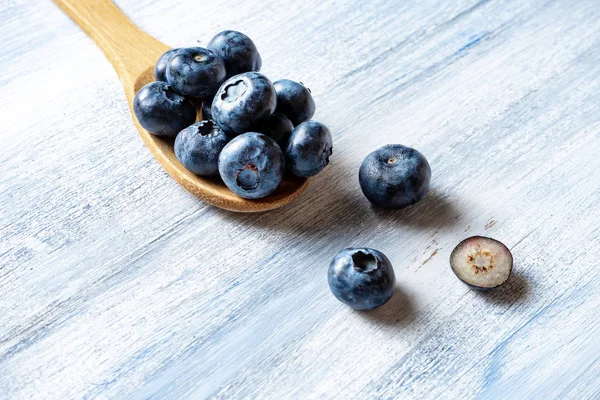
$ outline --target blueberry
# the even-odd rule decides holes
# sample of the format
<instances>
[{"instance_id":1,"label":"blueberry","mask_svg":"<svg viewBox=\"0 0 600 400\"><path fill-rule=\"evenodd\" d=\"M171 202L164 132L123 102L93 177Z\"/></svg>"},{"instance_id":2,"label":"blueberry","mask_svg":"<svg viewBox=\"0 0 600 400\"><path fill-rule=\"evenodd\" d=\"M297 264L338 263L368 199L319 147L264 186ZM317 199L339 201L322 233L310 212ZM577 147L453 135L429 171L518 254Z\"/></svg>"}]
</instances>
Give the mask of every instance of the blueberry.
<instances>
[{"instance_id":1,"label":"blueberry","mask_svg":"<svg viewBox=\"0 0 600 400\"><path fill-rule=\"evenodd\" d=\"M329 162L329 158L332 154L332 137L328 128L324 125L315 121L308 121L302 123L295 128L288 142L285 153L287 166L290 171L297 176L302 177L310 177L315 175L321 171Z\"/></svg>"},{"instance_id":2,"label":"blueberry","mask_svg":"<svg viewBox=\"0 0 600 400\"><path fill-rule=\"evenodd\" d=\"M253 41L247 36L242 33L235 31L228 30L220 33L213 37L209 43L207 48L219 56L224 60L227 72L227 76L230 77L244 72L259 71L262 65L261 57Z\"/></svg>"},{"instance_id":3,"label":"blueberry","mask_svg":"<svg viewBox=\"0 0 600 400\"><path fill-rule=\"evenodd\" d=\"M339 252L331 262L328 271L328 282L333 295L340 301L357 310L368 310L381 306L391 298L394 292L395 282L395 273L389 260L382 252L369 248L348 248Z\"/></svg>"},{"instance_id":4,"label":"blueberry","mask_svg":"<svg viewBox=\"0 0 600 400\"><path fill-rule=\"evenodd\" d=\"M226 72L223 60L218 56L209 50L199 47L193 47L178 50L170 59L166 69L166 77L169 84L176 90L184 95L198 97L208 97L214 95L226 77Z\"/></svg>"},{"instance_id":5,"label":"blueberry","mask_svg":"<svg viewBox=\"0 0 600 400\"><path fill-rule=\"evenodd\" d=\"M253 131L263 133L275 140L282 149L285 149L294 127L290 120L285 115L274 112L268 120L258 126L254 127Z\"/></svg>"},{"instance_id":6,"label":"blueberry","mask_svg":"<svg viewBox=\"0 0 600 400\"><path fill-rule=\"evenodd\" d=\"M169 60L181 49L178 48L169 50L162 55L157 62L155 66L154 72L155 80L158 81L162 81L166 82L167 80L166 75L166 71Z\"/></svg>"},{"instance_id":7,"label":"blueberry","mask_svg":"<svg viewBox=\"0 0 600 400\"><path fill-rule=\"evenodd\" d=\"M482 290L488 290L502 285L507 281L511 273L513 265L513 258L509 249L502 243L494 239L478 236L474 236L461 241L452 252L450 258L451 268L458 278L472 288Z\"/></svg>"},{"instance_id":8,"label":"blueberry","mask_svg":"<svg viewBox=\"0 0 600 400\"><path fill-rule=\"evenodd\" d=\"M211 109L213 100L213 97L208 97L210 98L203 99L201 107L202 118L205 120L212 120L212 113Z\"/></svg>"},{"instance_id":9,"label":"blueberry","mask_svg":"<svg viewBox=\"0 0 600 400\"><path fill-rule=\"evenodd\" d=\"M182 95L173 90L166 82L152 82L141 88L135 96L133 106L134 112L141 126L149 132L157 136L174 137L183 129L195 122L196 116L196 109L192 103Z\"/></svg>"},{"instance_id":10,"label":"blueberry","mask_svg":"<svg viewBox=\"0 0 600 400\"><path fill-rule=\"evenodd\" d=\"M276 104L276 94L272 83L262 74L255 72L248 72L233 77L224 82L215 97L212 104L212 117L218 125L228 133L233 135L248 132L251 127L258 125L267 120L275 110Z\"/></svg>"},{"instance_id":11,"label":"blueberry","mask_svg":"<svg viewBox=\"0 0 600 400\"><path fill-rule=\"evenodd\" d=\"M400 209L411 205L421 200L428 193L431 177L431 168L425 157L415 149L401 145L386 145L371 153L364 160L359 171L359 182L362 190L367 199L378 206L390 209Z\"/></svg>"},{"instance_id":12,"label":"blueberry","mask_svg":"<svg viewBox=\"0 0 600 400\"><path fill-rule=\"evenodd\" d=\"M197 175L204 176L209 176L218 174L218 158L221 151L228 142L227 135L212 121L206 120L194 124L181 131L177 136L174 144L174 148L176 156L186 169Z\"/></svg>"},{"instance_id":13,"label":"blueberry","mask_svg":"<svg viewBox=\"0 0 600 400\"><path fill-rule=\"evenodd\" d=\"M284 159L282 151L274 140L260 133L249 132L236 137L225 146L219 157L218 167L220 175L226 185L235 193L241 197L248 199L256 199L264 197L272 193L278 186L282 179L284 171Z\"/></svg>"},{"instance_id":14,"label":"blueberry","mask_svg":"<svg viewBox=\"0 0 600 400\"><path fill-rule=\"evenodd\" d=\"M274 85L277 95L277 105L276 112L286 115L294 125L298 125L303 122L311 119L315 112L316 106L309 89L302 84L286 79L275 81Z\"/></svg>"}]
</instances>

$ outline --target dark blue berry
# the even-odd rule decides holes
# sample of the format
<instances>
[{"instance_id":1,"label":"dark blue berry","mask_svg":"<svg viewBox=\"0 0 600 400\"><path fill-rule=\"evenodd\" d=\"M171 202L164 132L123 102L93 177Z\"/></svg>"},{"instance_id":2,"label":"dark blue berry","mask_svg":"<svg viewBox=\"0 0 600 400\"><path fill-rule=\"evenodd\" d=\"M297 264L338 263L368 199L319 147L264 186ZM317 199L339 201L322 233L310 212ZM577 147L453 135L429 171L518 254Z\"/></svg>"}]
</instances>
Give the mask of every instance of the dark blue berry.
<instances>
[{"instance_id":1,"label":"dark blue berry","mask_svg":"<svg viewBox=\"0 0 600 400\"><path fill-rule=\"evenodd\" d=\"M235 137L223 149L219 157L218 169L221 177L228 188L241 197L248 199L256 199L264 197L272 193L278 186L282 179L284 171L284 159L282 151L274 140L260 133L250 132Z\"/></svg>"},{"instance_id":2,"label":"dark blue berry","mask_svg":"<svg viewBox=\"0 0 600 400\"><path fill-rule=\"evenodd\" d=\"M270 118L260 125L253 128L252 131L263 133L276 141L282 150L285 149L294 127L290 120L285 115L277 113L273 113Z\"/></svg>"},{"instance_id":3,"label":"dark blue berry","mask_svg":"<svg viewBox=\"0 0 600 400\"><path fill-rule=\"evenodd\" d=\"M218 160L220 152L224 148L228 141L227 135L212 121L206 120L194 124L181 131L177 136L174 144L174 148L176 156L186 169L197 175L204 176L209 176L218 174Z\"/></svg>"},{"instance_id":4,"label":"dark blue berry","mask_svg":"<svg viewBox=\"0 0 600 400\"><path fill-rule=\"evenodd\" d=\"M395 273L389 260L382 252L369 248L348 248L341 251L333 258L328 270L328 282L333 295L340 301L357 310L369 310L380 306L387 302L393 295L395 286Z\"/></svg>"},{"instance_id":5,"label":"dark blue berry","mask_svg":"<svg viewBox=\"0 0 600 400\"><path fill-rule=\"evenodd\" d=\"M401 145L396 144L384 146L368 155L364 160L359 171L359 183L366 198L374 204L383 208L398 209L409 206L421 200L428 193L431 177L431 168L425 157L415 149Z\"/></svg>"},{"instance_id":6,"label":"dark blue berry","mask_svg":"<svg viewBox=\"0 0 600 400\"><path fill-rule=\"evenodd\" d=\"M214 95L227 76L223 60L218 56L209 50L199 47L192 47L190 48L181 49L172 56L168 62L166 73L166 77L169 84L176 90L184 95L198 97L208 97Z\"/></svg>"},{"instance_id":7,"label":"dark blue berry","mask_svg":"<svg viewBox=\"0 0 600 400\"><path fill-rule=\"evenodd\" d=\"M169 60L181 49L178 48L169 50L162 55L157 62L155 66L154 72L155 80L158 81L162 81L166 82L167 80L166 75L166 71Z\"/></svg>"},{"instance_id":8,"label":"dark blue berry","mask_svg":"<svg viewBox=\"0 0 600 400\"><path fill-rule=\"evenodd\" d=\"M328 128L324 125L315 121L308 121L302 123L295 128L288 142L285 153L287 168L295 175L301 177L310 177L315 175L321 171L329 163L329 159L332 154L332 137Z\"/></svg>"},{"instance_id":9,"label":"dark blue berry","mask_svg":"<svg viewBox=\"0 0 600 400\"><path fill-rule=\"evenodd\" d=\"M228 30L220 33L213 37L209 43L207 48L219 56L224 60L227 72L227 76L230 77L244 72L259 71L262 65L261 57L253 41L247 36L242 33L235 31Z\"/></svg>"},{"instance_id":10,"label":"dark blue berry","mask_svg":"<svg viewBox=\"0 0 600 400\"><path fill-rule=\"evenodd\" d=\"M268 119L274 111L276 106L276 94L272 83L262 74L255 72L250 72L237 75L225 81L214 98L212 106L212 117L218 125L228 133L234 135L248 132L252 127L260 124Z\"/></svg>"},{"instance_id":11,"label":"dark blue berry","mask_svg":"<svg viewBox=\"0 0 600 400\"><path fill-rule=\"evenodd\" d=\"M274 85L277 95L277 105L276 112L286 115L295 126L312 118L316 110L316 106L309 89L302 84L286 79L275 81Z\"/></svg>"},{"instance_id":12,"label":"dark blue berry","mask_svg":"<svg viewBox=\"0 0 600 400\"><path fill-rule=\"evenodd\" d=\"M212 120L212 113L211 109L212 107L213 97L209 97L202 100L201 111L203 120Z\"/></svg>"},{"instance_id":13,"label":"dark blue berry","mask_svg":"<svg viewBox=\"0 0 600 400\"><path fill-rule=\"evenodd\" d=\"M183 129L194 123L196 118L196 109L192 103L182 95L175 91L166 82L153 82L146 85L139 90L134 99L133 108L135 114L141 126L149 132L158 136L174 137Z\"/></svg>"}]
</instances>

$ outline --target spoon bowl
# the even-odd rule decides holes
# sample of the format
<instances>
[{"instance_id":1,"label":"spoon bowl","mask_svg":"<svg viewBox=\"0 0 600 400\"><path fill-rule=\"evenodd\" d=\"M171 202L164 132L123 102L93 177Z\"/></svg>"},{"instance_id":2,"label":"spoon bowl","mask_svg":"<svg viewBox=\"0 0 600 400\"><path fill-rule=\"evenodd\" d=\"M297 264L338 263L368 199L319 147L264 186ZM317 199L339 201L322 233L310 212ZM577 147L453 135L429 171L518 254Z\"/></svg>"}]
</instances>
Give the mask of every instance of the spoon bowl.
<instances>
[{"instance_id":1,"label":"spoon bowl","mask_svg":"<svg viewBox=\"0 0 600 400\"><path fill-rule=\"evenodd\" d=\"M154 80L154 65L161 55L170 48L166 45L150 36L138 28L109 0L53 0L56 4L90 36L104 53L113 66L122 83L134 123L143 141L166 172L188 191L202 200L220 208L236 212L260 212L279 208L291 202L301 195L308 185L308 180L291 175L286 175L276 191L265 198L254 200L243 199L230 191L218 177L212 178L199 177L186 170L176 157L173 148L173 140L155 136L143 129L133 114L133 102L135 95L140 88ZM198 110L198 121L203 117Z\"/></svg>"}]
</instances>

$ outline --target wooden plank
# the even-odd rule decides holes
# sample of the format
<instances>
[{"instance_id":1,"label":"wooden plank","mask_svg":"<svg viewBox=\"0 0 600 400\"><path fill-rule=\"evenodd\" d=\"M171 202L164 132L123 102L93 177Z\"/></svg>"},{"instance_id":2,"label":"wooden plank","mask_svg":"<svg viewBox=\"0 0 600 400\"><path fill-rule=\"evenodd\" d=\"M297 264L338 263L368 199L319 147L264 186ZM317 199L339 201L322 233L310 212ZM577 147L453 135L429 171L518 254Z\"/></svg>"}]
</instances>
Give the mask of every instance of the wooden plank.
<instances>
[{"instance_id":1,"label":"wooden plank","mask_svg":"<svg viewBox=\"0 0 600 400\"><path fill-rule=\"evenodd\" d=\"M0 130L0 329L0 398L427 398L596 398L600 392L600 287L593 272L600 254L600 24L598 1L424 1L256 1L169 2L121 0L116 3L142 28L170 46L206 44L213 34L228 28L244 31L258 44L269 77L301 80L313 90L318 108L315 118L327 124L334 134L333 164L313 180L305 195L287 208L259 215L236 215L207 206L185 192L161 170L136 134L120 85L109 63L77 27L50 2L12 1L0 8L0 66L0 116L5 129ZM357 172L363 157L387 142L414 146L426 155L433 169L432 193L417 206L397 213L372 209L358 189ZM399 289L389 304L374 312L356 313L336 301L327 288L326 269L336 251L356 244L382 250L394 263ZM515 255L515 273L505 288L486 294L470 291L453 276L447 261L452 248L464 237L481 233L504 241Z\"/></svg>"}]
</instances>

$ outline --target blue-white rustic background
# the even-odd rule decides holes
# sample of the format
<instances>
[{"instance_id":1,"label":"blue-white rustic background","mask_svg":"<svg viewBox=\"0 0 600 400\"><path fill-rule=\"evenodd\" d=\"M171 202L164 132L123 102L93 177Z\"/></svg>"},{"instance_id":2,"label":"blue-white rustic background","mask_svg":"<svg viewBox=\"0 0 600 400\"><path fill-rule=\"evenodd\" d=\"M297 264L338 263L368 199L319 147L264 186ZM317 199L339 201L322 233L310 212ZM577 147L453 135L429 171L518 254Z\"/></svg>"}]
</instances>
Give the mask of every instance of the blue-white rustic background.
<instances>
[{"instance_id":1,"label":"blue-white rustic background","mask_svg":"<svg viewBox=\"0 0 600 400\"><path fill-rule=\"evenodd\" d=\"M332 129L335 148L331 166L313 180L304 197L284 209L260 215L236 215L205 205L179 187L157 164L135 131L117 75L90 39L49 0L0 0L0 399L156 398L359 399L587 399L600 398L600 117L600 4L598 0L428 0L424 1L374 0L175 0L116 0L117 4L140 27L171 46L205 45L220 29L236 29L247 33L259 47L268 77L301 80L312 89L318 106L316 117ZM357 170L366 153L389 142L414 146L426 155L433 169L432 193L419 205L401 212L373 210L358 189ZM393 260L399 288L390 303L375 312L355 312L335 300L327 287L326 268L339 249L358 245L378 248ZM471 291L454 277L447 262L451 249L463 238L478 233L505 241L516 258L514 274L505 287L487 295Z\"/></svg>"}]
</instances>

